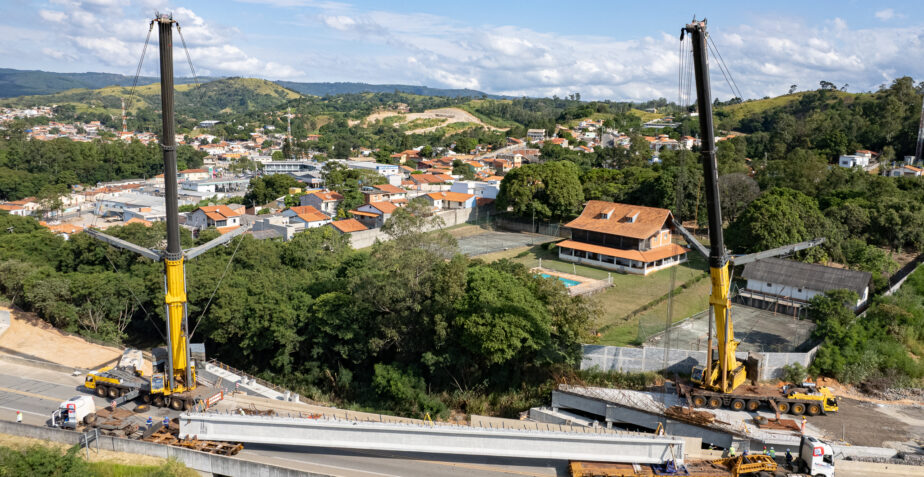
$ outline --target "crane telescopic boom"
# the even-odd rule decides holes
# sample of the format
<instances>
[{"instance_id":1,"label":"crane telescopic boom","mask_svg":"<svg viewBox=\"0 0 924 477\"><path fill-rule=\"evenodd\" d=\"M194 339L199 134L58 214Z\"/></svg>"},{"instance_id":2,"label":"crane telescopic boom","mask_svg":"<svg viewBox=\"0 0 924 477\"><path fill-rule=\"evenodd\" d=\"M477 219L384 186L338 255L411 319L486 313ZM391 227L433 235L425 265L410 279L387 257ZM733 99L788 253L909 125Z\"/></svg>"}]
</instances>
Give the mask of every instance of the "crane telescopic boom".
<instances>
[{"instance_id":1,"label":"crane telescopic boom","mask_svg":"<svg viewBox=\"0 0 924 477\"><path fill-rule=\"evenodd\" d=\"M729 255L725 249L718 186L718 173L713 122L711 91L708 67L706 21L694 21L684 28L684 32L691 35L702 147L701 152L704 172L710 243L709 263L712 291L709 301L714 314L718 347L718 360L714 366L711 355L707 360L707 367L702 380L703 387L728 393L746 380L745 365L734 358L738 342L734 338L733 326L729 314L730 264Z\"/></svg>"}]
</instances>

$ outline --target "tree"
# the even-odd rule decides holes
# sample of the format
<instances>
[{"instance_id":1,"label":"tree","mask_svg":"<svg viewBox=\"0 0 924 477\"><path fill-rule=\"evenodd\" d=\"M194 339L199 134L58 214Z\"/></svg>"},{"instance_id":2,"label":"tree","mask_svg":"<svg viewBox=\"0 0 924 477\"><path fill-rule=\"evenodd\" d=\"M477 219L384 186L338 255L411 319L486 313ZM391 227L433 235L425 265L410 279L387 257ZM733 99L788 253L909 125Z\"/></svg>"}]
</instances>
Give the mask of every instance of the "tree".
<instances>
[{"instance_id":1,"label":"tree","mask_svg":"<svg viewBox=\"0 0 924 477\"><path fill-rule=\"evenodd\" d=\"M792 84L789 89L787 94L792 94L796 91L797 87L797 85L796 84Z\"/></svg>"},{"instance_id":2,"label":"tree","mask_svg":"<svg viewBox=\"0 0 924 477\"><path fill-rule=\"evenodd\" d=\"M815 200L797 191L783 188L775 188L765 192L747 206L744 210L728 228L727 239L730 248L745 252L756 252L821 237L826 237L825 250L838 249L841 237L836 236L836 231L819 209ZM824 252L816 247L805 252L811 257L818 259L824 257Z\"/></svg>"},{"instance_id":3,"label":"tree","mask_svg":"<svg viewBox=\"0 0 924 477\"><path fill-rule=\"evenodd\" d=\"M303 184L287 174L274 174L270 175L251 178L248 191L244 198L245 203L254 205L265 204L288 194L289 189L295 187L301 187L305 184Z\"/></svg>"},{"instance_id":4,"label":"tree","mask_svg":"<svg viewBox=\"0 0 924 477\"><path fill-rule=\"evenodd\" d=\"M760 189L756 181L755 181L743 173L734 173L719 176L719 191L721 202L721 206L723 219L733 222L741 211L760 194Z\"/></svg>"},{"instance_id":5,"label":"tree","mask_svg":"<svg viewBox=\"0 0 924 477\"><path fill-rule=\"evenodd\" d=\"M516 215L527 217L535 213L535 217L543 220L562 219L574 216L579 212L584 200L584 195L580 180L580 168L570 161L557 161L538 164L528 164L510 171L501 183L500 191L497 198L497 206L501 211L510 207Z\"/></svg>"}]
</instances>

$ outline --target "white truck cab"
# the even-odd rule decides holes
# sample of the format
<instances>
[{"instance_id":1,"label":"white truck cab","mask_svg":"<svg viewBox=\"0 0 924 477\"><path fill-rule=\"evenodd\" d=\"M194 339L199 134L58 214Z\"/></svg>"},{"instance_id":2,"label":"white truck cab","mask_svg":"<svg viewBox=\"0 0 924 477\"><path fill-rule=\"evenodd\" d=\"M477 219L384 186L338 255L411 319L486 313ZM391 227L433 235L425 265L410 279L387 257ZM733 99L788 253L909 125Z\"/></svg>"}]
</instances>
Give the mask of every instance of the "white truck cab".
<instances>
[{"instance_id":1,"label":"white truck cab","mask_svg":"<svg viewBox=\"0 0 924 477\"><path fill-rule=\"evenodd\" d=\"M52 415L52 426L57 427L76 429L79 424L89 424L95 417L96 408L92 396L75 396L61 403L58 408Z\"/></svg>"},{"instance_id":2,"label":"white truck cab","mask_svg":"<svg viewBox=\"0 0 924 477\"><path fill-rule=\"evenodd\" d=\"M831 446L814 437L808 436L803 436L801 440L799 457L801 461L802 471L814 477L834 477L834 453Z\"/></svg>"}]
</instances>

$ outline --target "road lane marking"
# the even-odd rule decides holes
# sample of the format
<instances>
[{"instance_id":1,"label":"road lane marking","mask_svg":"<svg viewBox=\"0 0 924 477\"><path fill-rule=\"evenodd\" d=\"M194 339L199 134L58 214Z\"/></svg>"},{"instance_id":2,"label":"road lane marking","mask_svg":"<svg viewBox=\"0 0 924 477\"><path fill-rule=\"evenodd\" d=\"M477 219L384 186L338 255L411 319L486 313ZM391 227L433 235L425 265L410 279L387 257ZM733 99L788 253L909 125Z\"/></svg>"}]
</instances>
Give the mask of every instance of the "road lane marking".
<instances>
[{"instance_id":1,"label":"road lane marking","mask_svg":"<svg viewBox=\"0 0 924 477\"><path fill-rule=\"evenodd\" d=\"M346 471L363 474L373 475L385 477L402 477L392 474L386 474L362 470L360 469L337 466L317 463L309 461L303 461L295 459L275 456L273 455L259 454L259 451L250 451L252 452L270 459L275 459L293 462L302 465L317 466L331 468Z\"/></svg>"},{"instance_id":2,"label":"road lane marking","mask_svg":"<svg viewBox=\"0 0 924 477\"><path fill-rule=\"evenodd\" d=\"M50 418L50 413L46 414L38 413L30 411L20 409L16 409L4 406L0 406L0 409L4 409L12 411L19 411L25 414L31 414L39 416L46 418Z\"/></svg>"},{"instance_id":3,"label":"road lane marking","mask_svg":"<svg viewBox=\"0 0 924 477\"><path fill-rule=\"evenodd\" d=\"M555 473L546 473L542 474L524 471L519 471L497 467L486 464L474 464L455 462L440 461L424 459L417 459L397 454L392 454L385 451L376 451L351 449L355 453L381 457L393 458L423 463L427 463L452 467L457 467L483 471L529 476L530 477L554 477Z\"/></svg>"},{"instance_id":4,"label":"road lane marking","mask_svg":"<svg viewBox=\"0 0 924 477\"><path fill-rule=\"evenodd\" d=\"M4 387L0 387L0 392L7 392L21 395L23 396L46 400L58 403L62 402L67 399L55 398L33 393Z\"/></svg>"}]
</instances>

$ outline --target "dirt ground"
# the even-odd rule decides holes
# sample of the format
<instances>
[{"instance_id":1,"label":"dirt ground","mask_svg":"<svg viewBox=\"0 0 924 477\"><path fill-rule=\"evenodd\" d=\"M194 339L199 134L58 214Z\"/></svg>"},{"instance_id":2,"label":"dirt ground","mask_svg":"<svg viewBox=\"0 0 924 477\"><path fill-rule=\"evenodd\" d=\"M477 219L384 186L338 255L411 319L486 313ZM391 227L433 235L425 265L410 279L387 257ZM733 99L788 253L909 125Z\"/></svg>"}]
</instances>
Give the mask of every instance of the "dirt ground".
<instances>
[{"instance_id":1,"label":"dirt ground","mask_svg":"<svg viewBox=\"0 0 924 477\"><path fill-rule=\"evenodd\" d=\"M122 353L122 349L90 343L79 337L64 334L32 313L24 312L16 308L3 307L11 312L11 326L0 338L0 352L27 358L36 359L68 366L95 369L118 359Z\"/></svg>"},{"instance_id":2,"label":"dirt ground","mask_svg":"<svg viewBox=\"0 0 924 477\"><path fill-rule=\"evenodd\" d=\"M410 122L419 118L429 119L433 118L446 119L444 123L437 126L409 131L404 132L407 134L422 134L453 123L464 122L476 123L490 130L502 131L507 129L497 128L483 123L480 119L464 110L456 108L440 108L442 109L429 110L422 113L412 113L406 114L393 111L382 111L374 113L367 117L363 122L369 124L391 116L402 116L401 123Z\"/></svg>"},{"instance_id":3,"label":"dirt ground","mask_svg":"<svg viewBox=\"0 0 924 477\"><path fill-rule=\"evenodd\" d=\"M840 399L838 413L809 418L811 424L821 429L829 439L844 440L853 445L897 448L904 451L920 452L920 446L924 439L924 408L918 406L877 404L849 399Z\"/></svg>"}]
</instances>

